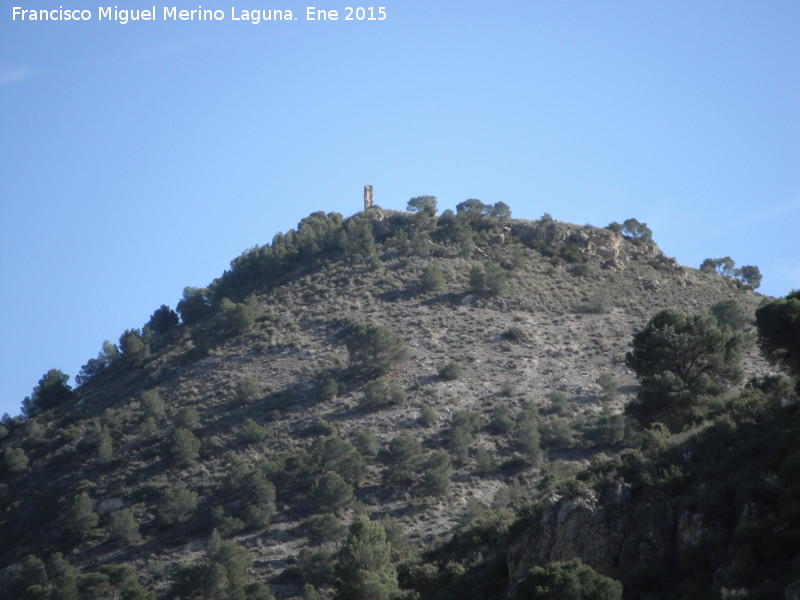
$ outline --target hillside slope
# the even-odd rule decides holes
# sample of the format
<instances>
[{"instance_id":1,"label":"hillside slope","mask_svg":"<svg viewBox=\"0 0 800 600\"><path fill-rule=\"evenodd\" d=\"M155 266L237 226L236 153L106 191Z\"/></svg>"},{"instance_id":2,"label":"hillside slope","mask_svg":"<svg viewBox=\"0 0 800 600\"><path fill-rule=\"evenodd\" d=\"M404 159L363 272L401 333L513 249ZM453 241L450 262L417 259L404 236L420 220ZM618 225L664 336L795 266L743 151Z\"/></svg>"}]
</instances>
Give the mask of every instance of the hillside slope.
<instances>
[{"instance_id":1,"label":"hillside slope","mask_svg":"<svg viewBox=\"0 0 800 600\"><path fill-rule=\"evenodd\" d=\"M587 465L594 455L614 456L637 438L616 416L636 393L637 381L623 360L633 334L663 307L696 313L729 299L750 316L763 298L733 279L677 265L653 244L604 229L541 220L525 221L467 211L435 217L428 212L402 213L375 208L348 219L316 212L270 245L245 252L208 290L188 289L179 307L182 321L169 317L123 335L121 352L86 370L80 387L44 407L44 386L33 396L29 418L5 423L0 560L9 597L18 597L31 585L65 587L66 569L52 566L57 552L79 571L72 575L81 598L107 588L159 598L190 597L203 592L187 573L213 556L206 544L214 529L248 555L228 571L225 585L232 586L238 567L249 582L247 598L268 593L253 582L265 583L280 599L300 595L306 583L327 594L336 577L332 569L348 525L360 512L382 521L394 546L396 562L414 564L414 550L444 539L480 507L490 507L515 489L534 496L543 476ZM353 348L368 343L365 331L396 335L399 350L382 365L384 347L367 347L367 358L354 356ZM771 372L752 345L744 359L749 377ZM113 565L132 565L136 575L118 570Z\"/></svg>"}]
</instances>

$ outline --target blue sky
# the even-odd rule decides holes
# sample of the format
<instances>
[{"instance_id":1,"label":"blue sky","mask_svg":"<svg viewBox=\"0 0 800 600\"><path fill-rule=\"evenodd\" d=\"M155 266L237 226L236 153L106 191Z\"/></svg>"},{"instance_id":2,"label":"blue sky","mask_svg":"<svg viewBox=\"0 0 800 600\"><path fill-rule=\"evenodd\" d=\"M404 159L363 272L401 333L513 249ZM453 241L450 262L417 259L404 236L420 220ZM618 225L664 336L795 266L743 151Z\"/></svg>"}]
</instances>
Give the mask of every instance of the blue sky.
<instances>
[{"instance_id":1,"label":"blue sky","mask_svg":"<svg viewBox=\"0 0 800 600\"><path fill-rule=\"evenodd\" d=\"M601 226L633 216L648 223L663 251L694 268L705 258L731 255L738 265L757 264L765 277L761 292L781 296L800 286L800 248L795 237L800 218L800 3L793 1L502 1L498 2L387 0L385 22L305 22L305 4L286 0L266 7L293 10L299 21L254 24L230 21L230 10L265 8L255 0L208 1L202 7L225 10L224 22L97 22L98 0L10 0L0 8L0 270L3 308L0 318L0 412L19 413L19 404L49 368L60 368L73 377L107 338L115 342L124 329L142 326L162 302L174 307L185 285L205 286L246 248L265 243L316 209L350 215L360 210L363 184L374 184L377 204L402 210L411 196L434 194L443 210L471 197L510 204L514 217L537 218L546 212L561 220ZM95 18L87 22L12 22L12 5L33 8L89 9ZM157 7L197 8L199 4L162 1ZM148 8L153 2L116 2L120 8ZM314 5L329 9L347 6L325 0Z\"/></svg>"}]
</instances>

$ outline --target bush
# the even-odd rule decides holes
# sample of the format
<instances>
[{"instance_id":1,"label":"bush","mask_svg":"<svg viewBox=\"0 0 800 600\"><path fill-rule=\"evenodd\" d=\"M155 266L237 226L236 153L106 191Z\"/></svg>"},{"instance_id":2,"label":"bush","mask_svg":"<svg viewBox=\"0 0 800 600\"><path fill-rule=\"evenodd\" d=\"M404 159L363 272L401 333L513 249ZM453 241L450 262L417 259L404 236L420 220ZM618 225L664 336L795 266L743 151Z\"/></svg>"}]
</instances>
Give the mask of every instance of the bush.
<instances>
[{"instance_id":1,"label":"bush","mask_svg":"<svg viewBox=\"0 0 800 600\"><path fill-rule=\"evenodd\" d=\"M431 453L423 465L423 471L420 486L420 492L425 496L432 496L438 498L443 498L450 492L450 477L452 473L451 462L449 457L445 451L437 450Z\"/></svg>"},{"instance_id":2,"label":"bush","mask_svg":"<svg viewBox=\"0 0 800 600\"><path fill-rule=\"evenodd\" d=\"M407 432L403 432L391 440L387 449L380 453L380 458L387 467L383 473L384 480L391 485L411 485L417 480L421 463L423 459L423 449L419 441Z\"/></svg>"},{"instance_id":3,"label":"bush","mask_svg":"<svg viewBox=\"0 0 800 600\"><path fill-rule=\"evenodd\" d=\"M133 510L129 508L124 508L115 512L110 516L108 524L106 528L111 540L117 543L125 545L136 543L141 541L141 537L138 524L135 519Z\"/></svg>"},{"instance_id":4,"label":"bush","mask_svg":"<svg viewBox=\"0 0 800 600\"><path fill-rule=\"evenodd\" d=\"M584 564L578 559L567 562L555 562L543 567L535 567L517 585L514 595L514 600L551 600L555 598L562 600L622 600L623 587L620 582L596 573L592 568Z\"/></svg>"},{"instance_id":5,"label":"bush","mask_svg":"<svg viewBox=\"0 0 800 600\"><path fill-rule=\"evenodd\" d=\"M178 486L174 488L169 488L163 491L160 497L157 508L157 519L163 525L172 525L187 522L192 516L197 507L198 501L197 494L188 490L182 486Z\"/></svg>"},{"instance_id":6,"label":"bush","mask_svg":"<svg viewBox=\"0 0 800 600\"><path fill-rule=\"evenodd\" d=\"M237 400L243 404L252 404L261 398L262 394L262 389L257 379L251 376L247 376L236 383L235 390Z\"/></svg>"},{"instance_id":7,"label":"bush","mask_svg":"<svg viewBox=\"0 0 800 600\"><path fill-rule=\"evenodd\" d=\"M543 437L544 437L543 443L548 447L564 447L574 445L574 433L569 423L564 419L560 417L553 417L545 428Z\"/></svg>"},{"instance_id":8,"label":"bush","mask_svg":"<svg viewBox=\"0 0 800 600\"><path fill-rule=\"evenodd\" d=\"M322 512L331 512L338 517L340 515L340 511L351 505L354 499L352 486L338 474L334 472L328 472L321 476L312 490L312 497L318 510Z\"/></svg>"},{"instance_id":9,"label":"bush","mask_svg":"<svg viewBox=\"0 0 800 600\"><path fill-rule=\"evenodd\" d=\"M379 448L377 435L372 431L363 428L359 428L354 433L353 442L356 449L364 456L370 458L375 457L378 453Z\"/></svg>"},{"instance_id":10,"label":"bush","mask_svg":"<svg viewBox=\"0 0 800 600\"><path fill-rule=\"evenodd\" d=\"M329 370L323 370L315 377L315 391L317 396L320 401L326 401L334 399L338 393L338 386L332 374Z\"/></svg>"},{"instance_id":11,"label":"bush","mask_svg":"<svg viewBox=\"0 0 800 600\"><path fill-rule=\"evenodd\" d=\"M198 456L201 443L194 435L193 433L185 429L179 428L174 431L168 442L167 450L175 465L181 467L188 467L194 465Z\"/></svg>"},{"instance_id":12,"label":"bush","mask_svg":"<svg viewBox=\"0 0 800 600\"><path fill-rule=\"evenodd\" d=\"M372 379L387 374L392 368L408 359L409 353L404 341L401 336L382 326L368 323L352 324L345 333L345 344L349 354L351 373L356 377L367 379Z\"/></svg>"},{"instance_id":13,"label":"bush","mask_svg":"<svg viewBox=\"0 0 800 600\"><path fill-rule=\"evenodd\" d=\"M448 362L440 362L437 366L437 373L440 378L444 380L456 380L461 376L462 370L460 365L454 361Z\"/></svg>"},{"instance_id":14,"label":"bush","mask_svg":"<svg viewBox=\"0 0 800 600\"><path fill-rule=\"evenodd\" d=\"M527 335L524 330L520 327L516 326L511 326L505 331L501 334L502 338L507 341L524 341L527 339Z\"/></svg>"},{"instance_id":15,"label":"bush","mask_svg":"<svg viewBox=\"0 0 800 600\"><path fill-rule=\"evenodd\" d=\"M423 268L420 280L420 288L424 291L429 292L437 290L442 286L444 279L441 269L437 263L431 263Z\"/></svg>"},{"instance_id":16,"label":"bush","mask_svg":"<svg viewBox=\"0 0 800 600\"><path fill-rule=\"evenodd\" d=\"M381 379L377 379L368 383L364 387L364 393L360 403L363 408L374 409L391 406L401 406L406 403L407 395L396 380L389 381L388 385Z\"/></svg>"},{"instance_id":17,"label":"bush","mask_svg":"<svg viewBox=\"0 0 800 600\"><path fill-rule=\"evenodd\" d=\"M87 535L91 530L97 526L99 519L97 515L93 510L91 500L85 492L75 498L65 514L64 521L64 527L67 532L80 539Z\"/></svg>"},{"instance_id":18,"label":"bush","mask_svg":"<svg viewBox=\"0 0 800 600\"><path fill-rule=\"evenodd\" d=\"M491 431L497 434L502 434L507 433L513 429L515 424L510 408L506 405L502 404L498 404L493 408L491 421L490 422L489 427Z\"/></svg>"},{"instance_id":19,"label":"bush","mask_svg":"<svg viewBox=\"0 0 800 600\"><path fill-rule=\"evenodd\" d=\"M470 447L474 441L474 437L468 427L456 427L451 430L450 436L448 444L448 448L458 464L465 465L469 457L469 451Z\"/></svg>"},{"instance_id":20,"label":"bush","mask_svg":"<svg viewBox=\"0 0 800 600\"><path fill-rule=\"evenodd\" d=\"M220 334L225 338L232 337L246 332L252 328L255 322L255 311L248 303L235 303L224 297L220 304Z\"/></svg>"},{"instance_id":21,"label":"bush","mask_svg":"<svg viewBox=\"0 0 800 600\"><path fill-rule=\"evenodd\" d=\"M621 443L625 437L625 424L624 417L620 414L616 414L612 413L609 407L605 406L598 418L595 426L586 431L586 436L591 440L602 445L611 446Z\"/></svg>"},{"instance_id":22,"label":"bush","mask_svg":"<svg viewBox=\"0 0 800 600\"><path fill-rule=\"evenodd\" d=\"M10 473L21 473L26 471L29 465L29 461L23 449L16 447L6 447L3 452L3 457L6 468Z\"/></svg>"},{"instance_id":23,"label":"bush","mask_svg":"<svg viewBox=\"0 0 800 600\"><path fill-rule=\"evenodd\" d=\"M253 419L248 418L242 427L240 432L240 436L243 442L247 444L256 443L262 441L266 438L267 434L266 428L257 424Z\"/></svg>"},{"instance_id":24,"label":"bush","mask_svg":"<svg viewBox=\"0 0 800 600\"><path fill-rule=\"evenodd\" d=\"M337 544L344 539L347 534L348 530L347 526L333 514L328 513L320 515L315 515L308 521L309 539L314 545L333 542Z\"/></svg>"},{"instance_id":25,"label":"bush","mask_svg":"<svg viewBox=\"0 0 800 600\"><path fill-rule=\"evenodd\" d=\"M737 302L729 299L717 302L710 307L709 312L717 319L717 323L721 326L726 326L735 331L741 331L748 323L748 319Z\"/></svg>"},{"instance_id":26,"label":"bush","mask_svg":"<svg viewBox=\"0 0 800 600\"><path fill-rule=\"evenodd\" d=\"M158 391L153 388L142 393L140 397L140 401L145 417L151 417L157 422L162 420L166 417L165 405Z\"/></svg>"},{"instance_id":27,"label":"bush","mask_svg":"<svg viewBox=\"0 0 800 600\"><path fill-rule=\"evenodd\" d=\"M503 294L506 288L507 274L503 269L493 262L487 262L483 268L476 265L471 268L469 275L469 282L472 289L477 292L485 293L491 296L499 296Z\"/></svg>"},{"instance_id":28,"label":"bush","mask_svg":"<svg viewBox=\"0 0 800 600\"><path fill-rule=\"evenodd\" d=\"M595 381L601 388L601 394L600 398L604 401L608 402L616 400L618 397L618 383L615 377L608 373L602 373Z\"/></svg>"},{"instance_id":29,"label":"bush","mask_svg":"<svg viewBox=\"0 0 800 600\"><path fill-rule=\"evenodd\" d=\"M528 407L519 414L514 433L514 439L519 449L533 466L537 465L541 462L543 455L537 415L534 407Z\"/></svg>"},{"instance_id":30,"label":"bush","mask_svg":"<svg viewBox=\"0 0 800 600\"><path fill-rule=\"evenodd\" d=\"M187 406L182 408L181 408L175 416L175 426L186 430L193 431L199 427L200 423L200 417L198 412L193 406Z\"/></svg>"},{"instance_id":31,"label":"bush","mask_svg":"<svg viewBox=\"0 0 800 600\"><path fill-rule=\"evenodd\" d=\"M425 427L432 427L438 423L438 418L433 408L430 405L426 404L421 407L420 411L420 415L418 418L418 423Z\"/></svg>"}]
</instances>

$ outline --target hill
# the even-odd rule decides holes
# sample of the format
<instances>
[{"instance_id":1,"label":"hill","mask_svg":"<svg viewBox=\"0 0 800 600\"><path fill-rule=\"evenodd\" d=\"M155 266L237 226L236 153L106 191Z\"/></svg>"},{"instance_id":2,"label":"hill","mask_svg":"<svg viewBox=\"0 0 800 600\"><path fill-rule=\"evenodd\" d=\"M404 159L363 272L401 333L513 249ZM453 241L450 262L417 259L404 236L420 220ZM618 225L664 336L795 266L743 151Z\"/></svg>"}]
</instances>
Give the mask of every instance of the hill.
<instances>
[{"instance_id":1,"label":"hill","mask_svg":"<svg viewBox=\"0 0 800 600\"><path fill-rule=\"evenodd\" d=\"M391 569L408 595L446 597L476 578L490 582L480 594L500 598L533 567L578 557L645 596L655 588L623 573L644 568L588 549L551 523L555 513L575 516L573 536L607 540L612 534L592 521L599 513L579 498L607 507L592 486L614 473L620 488L647 498L641 444L650 437L622 412L639 391L637 376L625 361L633 336L662 308L697 314L717 305L744 317L736 326L747 343L743 361L747 376L761 378L774 372L755 347L754 311L765 300L737 279L681 266L658 250L644 225L602 229L557 222L546 216L536 221L511 219L508 207L469 201L436 217L434 205L421 201L412 214L373 207L350 218L317 212L266 245L248 250L206 289L187 288L175 311L162 305L143 328L129 330L85 366L73 391L60 371L48 372L25 404L26 418L7 419L0 431L3 457L0 563L7 597L250 598L327 597L344 586L348 528L365 532L376 522L391 548ZM724 410L719 407L676 438L665 433L661 451L646 458L668 471L680 444L694 443ZM699 496L701 462L672 489ZM673 510L663 529L673 531L682 517ZM676 555L657 554L666 566ZM770 427L757 425L754 441ZM395 589L391 576L378 586ZM549 552L536 541L550 538ZM628 510L618 497L616 511Z\"/></svg>"}]
</instances>

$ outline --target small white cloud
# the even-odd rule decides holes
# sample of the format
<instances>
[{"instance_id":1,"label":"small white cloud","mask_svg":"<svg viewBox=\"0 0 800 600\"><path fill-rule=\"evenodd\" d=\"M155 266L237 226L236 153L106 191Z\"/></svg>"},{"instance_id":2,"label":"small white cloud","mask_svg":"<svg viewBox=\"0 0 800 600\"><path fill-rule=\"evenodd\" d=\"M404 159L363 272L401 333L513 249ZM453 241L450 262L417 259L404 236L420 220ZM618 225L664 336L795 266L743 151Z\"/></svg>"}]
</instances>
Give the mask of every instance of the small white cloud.
<instances>
[{"instance_id":1,"label":"small white cloud","mask_svg":"<svg viewBox=\"0 0 800 600\"><path fill-rule=\"evenodd\" d=\"M29 78L33 75L33 71L30 67L24 66L0 66L0 85L10 85L24 80Z\"/></svg>"}]
</instances>

